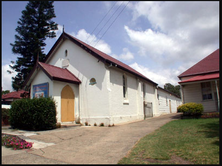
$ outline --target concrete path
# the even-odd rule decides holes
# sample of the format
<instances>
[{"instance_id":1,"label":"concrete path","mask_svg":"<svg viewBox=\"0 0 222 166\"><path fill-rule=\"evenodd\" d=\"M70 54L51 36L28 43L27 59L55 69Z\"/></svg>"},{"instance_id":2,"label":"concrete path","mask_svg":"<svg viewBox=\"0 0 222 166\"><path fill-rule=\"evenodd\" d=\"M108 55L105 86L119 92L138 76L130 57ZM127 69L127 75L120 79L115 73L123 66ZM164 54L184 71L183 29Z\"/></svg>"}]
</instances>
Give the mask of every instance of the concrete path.
<instances>
[{"instance_id":1,"label":"concrete path","mask_svg":"<svg viewBox=\"0 0 222 166\"><path fill-rule=\"evenodd\" d=\"M34 142L34 146L28 150L14 150L6 148L2 146L2 164L117 164L119 160L125 156L140 139L146 135L151 133L160 127L172 120L180 119L181 113L174 113L165 115L131 123L119 125L115 125L114 127L108 127L80 126L57 129L48 131L34 132L28 132L6 130L2 130L2 133L12 132L15 134L19 135L23 134L23 138L27 141Z\"/></svg>"}]
</instances>

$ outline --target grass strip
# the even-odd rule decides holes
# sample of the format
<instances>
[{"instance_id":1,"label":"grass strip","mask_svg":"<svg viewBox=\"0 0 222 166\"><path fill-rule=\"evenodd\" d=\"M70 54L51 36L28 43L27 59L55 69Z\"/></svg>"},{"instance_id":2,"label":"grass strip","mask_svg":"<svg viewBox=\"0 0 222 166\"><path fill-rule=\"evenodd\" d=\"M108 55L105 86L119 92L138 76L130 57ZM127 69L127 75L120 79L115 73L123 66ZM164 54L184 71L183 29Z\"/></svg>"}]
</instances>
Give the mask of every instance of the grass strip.
<instances>
[{"instance_id":1,"label":"grass strip","mask_svg":"<svg viewBox=\"0 0 222 166\"><path fill-rule=\"evenodd\" d=\"M188 119L178 120L172 121L161 127L152 133L147 135L140 140L134 147L129 154L120 160L117 164L219 164L219 118L211 118L207 119Z\"/></svg>"}]
</instances>

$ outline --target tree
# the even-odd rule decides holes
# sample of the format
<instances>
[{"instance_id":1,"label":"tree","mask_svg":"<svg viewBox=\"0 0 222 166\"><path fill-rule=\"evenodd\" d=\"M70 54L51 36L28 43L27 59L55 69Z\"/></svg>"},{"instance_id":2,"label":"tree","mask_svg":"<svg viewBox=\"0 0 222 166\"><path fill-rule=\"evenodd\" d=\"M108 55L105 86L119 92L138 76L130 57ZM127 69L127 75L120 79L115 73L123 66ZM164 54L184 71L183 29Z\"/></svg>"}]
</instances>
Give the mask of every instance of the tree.
<instances>
[{"instance_id":1,"label":"tree","mask_svg":"<svg viewBox=\"0 0 222 166\"><path fill-rule=\"evenodd\" d=\"M27 5L26 4L26 9L22 11L22 15L18 22L17 21L18 25L16 29L17 34L15 36L15 40L14 44L10 43L12 47L12 52L19 55L14 65L8 65L18 73L15 77L12 77L12 86L15 91L21 89L24 82L30 72L36 63L37 60L43 62L46 56L44 52L44 48L46 45L44 42L47 37L52 38L57 37L55 32L58 28L58 24L51 20L56 17L54 10L53 1L29 1Z\"/></svg>"},{"instance_id":2,"label":"tree","mask_svg":"<svg viewBox=\"0 0 222 166\"><path fill-rule=\"evenodd\" d=\"M10 93L10 90L3 90L2 93L2 95Z\"/></svg>"},{"instance_id":3,"label":"tree","mask_svg":"<svg viewBox=\"0 0 222 166\"><path fill-rule=\"evenodd\" d=\"M164 89L165 89L181 97L180 90L180 85L177 85L175 86L169 83L167 83L164 85Z\"/></svg>"}]
</instances>

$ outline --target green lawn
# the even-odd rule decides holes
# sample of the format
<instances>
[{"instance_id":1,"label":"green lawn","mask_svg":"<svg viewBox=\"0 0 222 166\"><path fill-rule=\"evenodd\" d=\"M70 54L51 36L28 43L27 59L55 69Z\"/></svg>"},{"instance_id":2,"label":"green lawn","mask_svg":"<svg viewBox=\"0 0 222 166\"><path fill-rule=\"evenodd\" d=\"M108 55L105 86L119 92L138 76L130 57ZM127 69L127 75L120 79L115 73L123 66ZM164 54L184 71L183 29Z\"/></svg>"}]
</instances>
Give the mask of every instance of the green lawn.
<instances>
[{"instance_id":1,"label":"green lawn","mask_svg":"<svg viewBox=\"0 0 222 166\"><path fill-rule=\"evenodd\" d=\"M172 121L168 123L152 133L142 138L134 147L129 154L120 160L118 164L182 164L215 164L219 164L219 118L210 118L206 119L184 119Z\"/></svg>"}]
</instances>

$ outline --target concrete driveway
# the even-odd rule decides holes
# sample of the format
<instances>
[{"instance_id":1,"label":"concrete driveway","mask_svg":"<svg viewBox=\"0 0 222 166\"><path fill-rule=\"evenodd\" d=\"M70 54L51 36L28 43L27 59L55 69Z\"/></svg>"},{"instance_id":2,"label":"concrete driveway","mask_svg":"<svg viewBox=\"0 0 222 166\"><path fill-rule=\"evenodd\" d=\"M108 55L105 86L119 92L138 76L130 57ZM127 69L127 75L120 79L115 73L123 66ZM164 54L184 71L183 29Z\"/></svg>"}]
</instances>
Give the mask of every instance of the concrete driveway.
<instances>
[{"instance_id":1,"label":"concrete driveway","mask_svg":"<svg viewBox=\"0 0 222 166\"><path fill-rule=\"evenodd\" d=\"M173 113L165 115L131 123L119 125L115 125L114 127L107 127L81 126L64 128L47 131L35 132L29 132L29 134L20 132L20 134L27 141L34 142L34 145L39 145L27 150L14 150L6 148L2 146L2 164L117 164L119 160L125 156L140 139L146 135L151 133L160 127L169 122L173 120L180 119L181 113ZM13 132L9 130L2 130L2 133ZM18 135L18 131L13 131L17 132Z\"/></svg>"}]
</instances>

